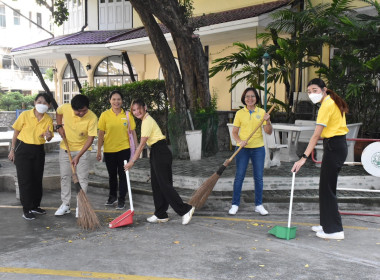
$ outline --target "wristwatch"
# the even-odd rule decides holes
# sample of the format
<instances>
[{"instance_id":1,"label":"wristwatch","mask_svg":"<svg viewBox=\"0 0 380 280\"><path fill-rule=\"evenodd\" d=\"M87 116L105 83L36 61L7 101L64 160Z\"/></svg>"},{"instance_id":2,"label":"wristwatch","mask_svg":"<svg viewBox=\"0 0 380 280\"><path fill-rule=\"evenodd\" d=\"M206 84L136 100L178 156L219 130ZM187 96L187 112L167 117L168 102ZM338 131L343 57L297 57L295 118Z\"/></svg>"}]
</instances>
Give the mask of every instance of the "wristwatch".
<instances>
[{"instance_id":1,"label":"wristwatch","mask_svg":"<svg viewBox=\"0 0 380 280\"><path fill-rule=\"evenodd\" d=\"M62 127L63 127L63 124L57 124L55 128L57 130Z\"/></svg>"},{"instance_id":2,"label":"wristwatch","mask_svg":"<svg viewBox=\"0 0 380 280\"><path fill-rule=\"evenodd\" d=\"M308 159L307 158L309 157L304 153L303 155L302 153L302 158Z\"/></svg>"}]
</instances>

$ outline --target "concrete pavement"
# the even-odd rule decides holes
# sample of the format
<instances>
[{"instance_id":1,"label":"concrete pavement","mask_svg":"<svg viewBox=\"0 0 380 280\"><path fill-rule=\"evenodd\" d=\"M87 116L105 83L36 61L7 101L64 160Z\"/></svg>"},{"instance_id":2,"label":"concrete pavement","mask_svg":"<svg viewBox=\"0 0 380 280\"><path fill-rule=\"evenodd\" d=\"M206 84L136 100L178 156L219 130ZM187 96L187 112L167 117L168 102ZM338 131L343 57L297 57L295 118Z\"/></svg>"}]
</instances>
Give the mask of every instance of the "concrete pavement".
<instances>
[{"instance_id":1,"label":"concrete pavement","mask_svg":"<svg viewBox=\"0 0 380 280\"><path fill-rule=\"evenodd\" d=\"M298 189L291 224L297 227L297 237L291 240L281 240L267 233L274 225L286 226L289 202L288 191L283 187L269 189L264 194L264 204L271 214L264 217L253 212L253 192L247 189L243 194L243 202L236 217L227 215L231 193L227 191L217 191L212 195L204 208L196 212L189 225L183 226L179 216L169 209L170 222L163 224L150 224L145 221L154 211L149 182L132 182L135 213L133 224L122 228L108 229L108 223L123 212L104 206L107 196L107 178L96 175L94 162L88 196L100 219L102 227L94 232L83 231L78 227L73 213L60 217L55 217L54 212L60 204L60 199L56 153L47 153L43 200L41 205L48 213L30 222L23 219L21 207L11 186L14 166L4 158L0 158L0 214L0 279L176 279L372 279L378 279L380 274L380 218L375 216L364 216L342 215L345 232L345 240L321 240L309 228L319 223L318 206L315 189ZM341 193L339 209L360 214L380 214L379 198L375 193L366 198L363 191L345 194ZM210 176L223 161L218 159L204 161L205 177ZM282 170L272 171L284 185L289 178L282 176ZM184 168L192 170L187 163L179 163L175 161L173 170ZM193 191L177 188L185 201ZM308 167L298 178L307 177L316 170ZM348 175L364 176L358 168L347 171ZM222 176L229 177L234 167L230 166ZM136 167L147 163L147 159L142 159ZM71 206L75 206L74 196Z\"/></svg>"}]
</instances>

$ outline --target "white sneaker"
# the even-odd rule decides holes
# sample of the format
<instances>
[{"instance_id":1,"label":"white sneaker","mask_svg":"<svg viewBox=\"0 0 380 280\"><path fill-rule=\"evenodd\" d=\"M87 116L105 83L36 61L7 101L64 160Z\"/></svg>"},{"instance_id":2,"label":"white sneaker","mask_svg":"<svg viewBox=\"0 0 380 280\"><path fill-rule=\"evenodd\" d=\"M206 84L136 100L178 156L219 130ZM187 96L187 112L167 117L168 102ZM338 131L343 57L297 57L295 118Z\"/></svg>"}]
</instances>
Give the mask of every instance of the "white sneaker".
<instances>
[{"instance_id":1,"label":"white sneaker","mask_svg":"<svg viewBox=\"0 0 380 280\"><path fill-rule=\"evenodd\" d=\"M230 215L236 215L236 214L238 211L239 206L235 205L232 205L228 213Z\"/></svg>"},{"instance_id":2,"label":"white sneaker","mask_svg":"<svg viewBox=\"0 0 380 280\"><path fill-rule=\"evenodd\" d=\"M319 225L317 226L312 226L311 229L312 231L317 232L323 231L323 227Z\"/></svg>"},{"instance_id":3,"label":"white sneaker","mask_svg":"<svg viewBox=\"0 0 380 280\"><path fill-rule=\"evenodd\" d=\"M188 224L191 221L195 208L196 207L192 207L191 210L182 217L182 224L184 225Z\"/></svg>"},{"instance_id":4,"label":"white sneaker","mask_svg":"<svg viewBox=\"0 0 380 280\"><path fill-rule=\"evenodd\" d=\"M60 207L59 207L55 213L56 216L61 216L65 214L69 214L70 212L70 206L63 203L62 203Z\"/></svg>"},{"instance_id":5,"label":"white sneaker","mask_svg":"<svg viewBox=\"0 0 380 280\"><path fill-rule=\"evenodd\" d=\"M255 207L255 212L261 213L259 214L264 216L267 215L268 215L268 211L262 206L264 205L260 205Z\"/></svg>"},{"instance_id":6,"label":"white sneaker","mask_svg":"<svg viewBox=\"0 0 380 280\"><path fill-rule=\"evenodd\" d=\"M169 218L160 219L154 215L148 218L147 219L148 222L151 223L164 223L169 221Z\"/></svg>"},{"instance_id":7,"label":"white sneaker","mask_svg":"<svg viewBox=\"0 0 380 280\"><path fill-rule=\"evenodd\" d=\"M325 233L323 230L316 233L316 236L325 239L330 239L343 240L344 238L344 231L332 233Z\"/></svg>"}]
</instances>

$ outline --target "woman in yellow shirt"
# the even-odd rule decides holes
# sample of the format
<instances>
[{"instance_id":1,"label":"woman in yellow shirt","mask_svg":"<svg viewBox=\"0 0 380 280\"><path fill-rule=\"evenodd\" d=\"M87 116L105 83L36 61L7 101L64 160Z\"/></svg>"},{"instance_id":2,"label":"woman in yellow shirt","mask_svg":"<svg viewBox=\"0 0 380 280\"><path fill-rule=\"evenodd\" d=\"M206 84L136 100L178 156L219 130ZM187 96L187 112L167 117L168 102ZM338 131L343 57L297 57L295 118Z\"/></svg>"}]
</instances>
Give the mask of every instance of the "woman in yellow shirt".
<instances>
[{"instance_id":1,"label":"woman in yellow shirt","mask_svg":"<svg viewBox=\"0 0 380 280\"><path fill-rule=\"evenodd\" d=\"M299 161L295 162L291 172L298 172L315 147L320 137L323 137L323 155L320 174L319 192L320 220L320 225L311 227L317 237L329 239L344 239L344 234L341 217L339 213L338 208L336 193L338 174L342 167L347 156L347 148L346 135L348 132L345 115L348 111L348 107L344 100L331 90L327 88L323 80L317 78L310 81L308 85L308 93L309 97L314 104L321 103L316 122L316 128L303 155Z\"/></svg>"},{"instance_id":2,"label":"woman in yellow shirt","mask_svg":"<svg viewBox=\"0 0 380 280\"><path fill-rule=\"evenodd\" d=\"M137 145L137 138L135 130L136 125L133 117L131 113L122 109L122 102L123 97L120 91L115 90L110 93L109 98L111 108L101 114L98 124L98 143L97 160L101 162L101 148L104 143L104 158L109 176L109 197L105 205L111 206L118 201L116 209L124 209L125 205L125 198L127 190L126 176L124 170L124 160L129 160L131 152L130 147L130 141L133 140ZM128 131L132 131L133 137L135 139L129 139ZM117 176L119 176L119 197L117 194L118 187Z\"/></svg>"},{"instance_id":3,"label":"woman in yellow shirt","mask_svg":"<svg viewBox=\"0 0 380 280\"><path fill-rule=\"evenodd\" d=\"M243 147L237 155L236 158L236 173L233 188L233 192L232 205L228 213L233 216L237 213L240 203L240 199L242 187L249 161L251 160L253 169L253 176L255 187L255 212L257 212L261 215L266 215L269 213L262 204L263 184L263 177L265 156L265 152L263 136L261 128L257 130L253 136L248 141L247 139L252 132L260 123L264 118L263 126L265 133L270 134L272 133L272 128L270 120L270 115L266 113L263 109L259 108L260 100L257 90L254 88L246 88L242 94L241 101L246 106L238 111L237 112L234 119L232 134L238 145Z\"/></svg>"},{"instance_id":4,"label":"woman in yellow shirt","mask_svg":"<svg viewBox=\"0 0 380 280\"><path fill-rule=\"evenodd\" d=\"M195 208L184 202L176 191L173 186L172 171L172 154L167 145L165 138L155 120L147 113L145 104L143 100L137 99L132 102L131 107L131 111L135 117L142 120L140 143L136 150L135 154L125 167L125 170L129 170L134 164L139 157L146 144L151 147L150 157L151 175L151 186L152 186L155 209L154 215L147 219L148 222L153 223L167 222L169 220L167 212L169 205L171 206L176 213L182 217L182 224L185 225L189 223L192 217Z\"/></svg>"},{"instance_id":5,"label":"woman in yellow shirt","mask_svg":"<svg viewBox=\"0 0 380 280\"><path fill-rule=\"evenodd\" d=\"M20 196L20 200L23 207L23 217L27 220L35 220L35 214L46 214L45 210L40 208L43 192L42 183L45 159L44 143L51 140L53 136L53 122L51 117L46 113L49 108L51 103L51 99L49 95L45 93L41 93L36 96L34 103L35 107L34 109L22 112L13 125L14 132L12 140L11 150L8 156L9 159L15 163L17 173Z\"/></svg>"}]
</instances>

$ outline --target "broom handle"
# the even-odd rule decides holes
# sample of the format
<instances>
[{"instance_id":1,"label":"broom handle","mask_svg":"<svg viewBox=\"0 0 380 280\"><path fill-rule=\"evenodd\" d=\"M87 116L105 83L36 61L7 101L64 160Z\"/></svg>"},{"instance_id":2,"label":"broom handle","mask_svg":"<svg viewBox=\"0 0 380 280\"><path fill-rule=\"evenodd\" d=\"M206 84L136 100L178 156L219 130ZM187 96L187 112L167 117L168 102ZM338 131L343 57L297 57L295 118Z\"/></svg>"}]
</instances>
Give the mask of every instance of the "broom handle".
<instances>
[{"instance_id":1,"label":"broom handle","mask_svg":"<svg viewBox=\"0 0 380 280\"><path fill-rule=\"evenodd\" d=\"M293 201L294 186L295 182L295 176L296 172L293 172L292 180L291 193L290 198L290 202L288 218L288 228L290 228L291 220L292 207Z\"/></svg>"},{"instance_id":2,"label":"broom handle","mask_svg":"<svg viewBox=\"0 0 380 280\"><path fill-rule=\"evenodd\" d=\"M76 175L75 169L73 165L72 164L72 158L71 154L67 140L65 136L62 137L67 151L69 157L70 163L71 168L73 173L74 174ZM74 183L76 183L75 181Z\"/></svg>"},{"instance_id":3,"label":"broom handle","mask_svg":"<svg viewBox=\"0 0 380 280\"><path fill-rule=\"evenodd\" d=\"M262 119L259 124L248 137L245 141L248 141L261 126L263 124L264 120L265 119ZM230 162L232 161L234 157L238 154L243 147L241 146L240 146L227 161ZM270 114L273 110L275 106L272 106L268 112L266 113Z\"/></svg>"},{"instance_id":4,"label":"broom handle","mask_svg":"<svg viewBox=\"0 0 380 280\"><path fill-rule=\"evenodd\" d=\"M130 209L132 213L134 211L132 197L131 187L130 184L129 171L127 171L129 170L125 171L127 183L128 188L128 192L130 204ZM124 165L128 164L127 163L127 160L124 160Z\"/></svg>"}]
</instances>

